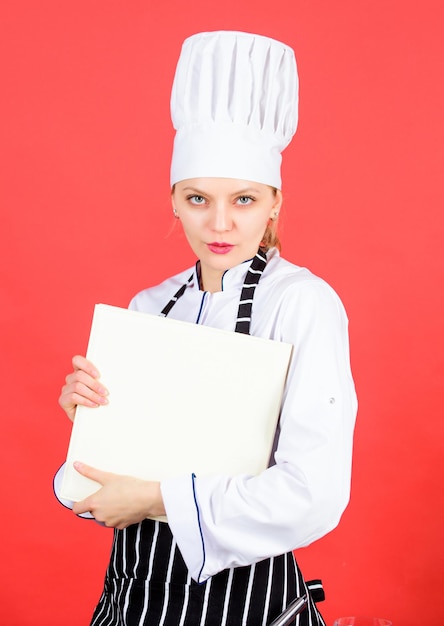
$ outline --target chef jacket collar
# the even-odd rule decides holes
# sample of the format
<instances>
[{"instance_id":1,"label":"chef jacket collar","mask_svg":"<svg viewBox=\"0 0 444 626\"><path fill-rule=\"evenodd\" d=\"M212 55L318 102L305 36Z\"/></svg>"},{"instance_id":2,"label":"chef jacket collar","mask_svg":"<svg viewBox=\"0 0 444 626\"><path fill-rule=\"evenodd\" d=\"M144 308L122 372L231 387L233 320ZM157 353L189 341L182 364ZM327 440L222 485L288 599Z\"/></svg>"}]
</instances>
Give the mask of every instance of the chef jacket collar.
<instances>
[{"instance_id":1,"label":"chef jacket collar","mask_svg":"<svg viewBox=\"0 0 444 626\"><path fill-rule=\"evenodd\" d=\"M221 291L224 292L237 290L242 287L252 259L250 258L236 266L225 271L222 276L221 283ZM195 278L189 286L196 291L200 291L199 284L199 277L200 273L199 262L198 260L195 265L194 272ZM272 257L279 256L279 252L277 248L270 248L267 252L267 260L270 260Z\"/></svg>"}]
</instances>

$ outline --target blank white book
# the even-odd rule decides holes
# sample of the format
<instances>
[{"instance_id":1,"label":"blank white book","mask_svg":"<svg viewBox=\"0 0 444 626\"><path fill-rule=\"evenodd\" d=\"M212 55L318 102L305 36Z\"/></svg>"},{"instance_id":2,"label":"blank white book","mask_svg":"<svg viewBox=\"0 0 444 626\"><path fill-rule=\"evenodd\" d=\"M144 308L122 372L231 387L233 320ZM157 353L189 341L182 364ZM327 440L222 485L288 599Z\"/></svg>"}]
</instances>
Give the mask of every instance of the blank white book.
<instances>
[{"instance_id":1,"label":"blank white book","mask_svg":"<svg viewBox=\"0 0 444 626\"><path fill-rule=\"evenodd\" d=\"M287 344L106 305L98 304L95 308L87 355L100 372L103 383L109 391L109 405L91 409L78 405L70 441L61 497L75 501L82 500L101 486L97 483L80 475L73 467L73 462L77 460L103 470L150 480L159 480L189 473L198 475L225 474L258 474L268 466L292 348Z\"/></svg>"}]
</instances>

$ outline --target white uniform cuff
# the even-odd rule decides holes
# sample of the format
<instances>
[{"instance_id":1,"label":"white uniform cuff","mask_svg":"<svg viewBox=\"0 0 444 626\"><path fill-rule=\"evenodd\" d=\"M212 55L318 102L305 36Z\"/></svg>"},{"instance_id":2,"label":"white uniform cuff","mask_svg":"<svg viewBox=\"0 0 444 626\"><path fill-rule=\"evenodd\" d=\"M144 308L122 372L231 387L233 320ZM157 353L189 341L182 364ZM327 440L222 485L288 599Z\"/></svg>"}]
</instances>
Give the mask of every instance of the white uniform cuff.
<instances>
[{"instance_id":1,"label":"white uniform cuff","mask_svg":"<svg viewBox=\"0 0 444 626\"><path fill-rule=\"evenodd\" d=\"M201 575L205 564L205 548L200 523L198 506L194 489L194 474L161 481L161 490L168 521L190 575L198 583L204 582L205 578Z\"/></svg>"}]
</instances>

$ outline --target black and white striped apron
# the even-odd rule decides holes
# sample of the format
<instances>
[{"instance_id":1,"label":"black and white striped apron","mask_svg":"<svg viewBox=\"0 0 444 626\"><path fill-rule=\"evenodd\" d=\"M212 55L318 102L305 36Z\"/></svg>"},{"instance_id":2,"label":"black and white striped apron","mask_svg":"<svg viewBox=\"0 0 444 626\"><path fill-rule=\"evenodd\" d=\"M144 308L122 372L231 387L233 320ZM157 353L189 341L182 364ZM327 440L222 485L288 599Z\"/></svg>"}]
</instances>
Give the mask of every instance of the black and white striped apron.
<instances>
[{"instance_id":1,"label":"black and white striped apron","mask_svg":"<svg viewBox=\"0 0 444 626\"><path fill-rule=\"evenodd\" d=\"M104 589L91 621L91 626L268 626L294 598L309 594L308 606L296 619L297 626L326 626L313 601L323 597L316 598L316 590L309 590L291 552L280 556L269 558L252 565L224 570L203 583L196 583L190 576L168 524L148 519L122 530L115 529L110 561L106 574ZM266 265L266 254L260 249L251 262L241 293L235 332L249 333L254 292ZM191 276L160 313L165 316L183 294L191 281Z\"/></svg>"}]
</instances>

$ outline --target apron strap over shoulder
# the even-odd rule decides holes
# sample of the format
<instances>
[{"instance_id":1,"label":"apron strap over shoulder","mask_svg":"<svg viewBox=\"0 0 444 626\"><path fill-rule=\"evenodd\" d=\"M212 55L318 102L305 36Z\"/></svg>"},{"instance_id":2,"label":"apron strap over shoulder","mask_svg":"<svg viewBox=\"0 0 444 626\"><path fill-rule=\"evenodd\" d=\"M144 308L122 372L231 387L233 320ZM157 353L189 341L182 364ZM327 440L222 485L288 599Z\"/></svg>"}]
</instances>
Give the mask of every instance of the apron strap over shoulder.
<instances>
[{"instance_id":1,"label":"apron strap over shoulder","mask_svg":"<svg viewBox=\"0 0 444 626\"><path fill-rule=\"evenodd\" d=\"M259 249L252 261L246 275L240 298L236 323L235 332L246 334L250 334L250 330L252 310L253 299L256 287L266 266L267 260L266 253Z\"/></svg>"},{"instance_id":2,"label":"apron strap over shoulder","mask_svg":"<svg viewBox=\"0 0 444 626\"><path fill-rule=\"evenodd\" d=\"M167 316L174 305L176 304L177 300L181 298L185 292L187 288L191 283L195 274L191 274L187 282L183 284L161 311L160 316L165 317Z\"/></svg>"}]
</instances>

